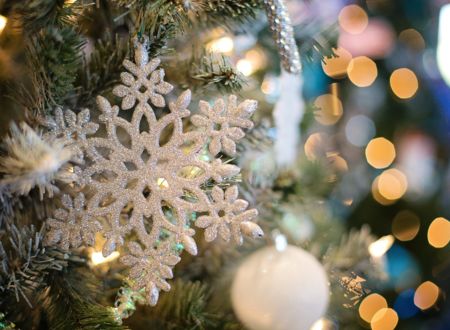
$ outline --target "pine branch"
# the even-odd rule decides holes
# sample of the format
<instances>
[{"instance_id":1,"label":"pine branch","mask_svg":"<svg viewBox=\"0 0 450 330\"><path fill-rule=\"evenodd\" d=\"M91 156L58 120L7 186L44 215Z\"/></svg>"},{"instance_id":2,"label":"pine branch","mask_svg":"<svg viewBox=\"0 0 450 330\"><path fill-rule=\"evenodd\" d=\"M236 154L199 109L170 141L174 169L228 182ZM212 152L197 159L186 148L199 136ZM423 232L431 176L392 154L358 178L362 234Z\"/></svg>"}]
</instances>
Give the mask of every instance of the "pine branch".
<instances>
[{"instance_id":1,"label":"pine branch","mask_svg":"<svg viewBox=\"0 0 450 330\"><path fill-rule=\"evenodd\" d=\"M75 13L83 8L89 1L78 0L77 3L67 4L65 0L24 0L17 3L16 8L16 13L20 16L24 30L28 35L33 34L44 28L58 26L60 27L74 24L76 22L72 18Z\"/></svg>"},{"instance_id":2,"label":"pine branch","mask_svg":"<svg viewBox=\"0 0 450 330\"><path fill-rule=\"evenodd\" d=\"M42 292L40 299L42 308L45 315L45 321L47 328L58 330L70 329L81 330L95 329L116 330L123 330L128 328L121 325L117 318L113 307L104 307L97 302L96 296L101 294L102 288L100 284L89 270L81 267L67 269L63 274L58 273L54 273L51 279L49 289Z\"/></svg>"},{"instance_id":3,"label":"pine branch","mask_svg":"<svg viewBox=\"0 0 450 330\"><path fill-rule=\"evenodd\" d=\"M258 0L211 0L209 1L204 1L205 7L203 11L203 14L200 19L206 23L214 25L224 25L229 27L236 23L243 23L255 18L257 10L262 9L262 2Z\"/></svg>"},{"instance_id":4,"label":"pine branch","mask_svg":"<svg viewBox=\"0 0 450 330\"><path fill-rule=\"evenodd\" d=\"M121 41L118 36L112 40L100 40L95 43L93 52L88 60L78 73L78 80L76 84L80 91L78 95L77 104L80 108L89 106L94 102L95 96L103 93L113 87L119 81L122 68L122 62L128 55L128 43Z\"/></svg>"},{"instance_id":5,"label":"pine branch","mask_svg":"<svg viewBox=\"0 0 450 330\"><path fill-rule=\"evenodd\" d=\"M226 57L222 55L218 58L217 54L210 53L206 54L204 53L199 60L194 57L190 64L190 71L189 75L192 81L197 83L193 85L203 88L215 87L220 91L224 91L228 93L232 93L240 91L245 81L244 76L237 71L232 67L230 62Z\"/></svg>"},{"instance_id":6,"label":"pine branch","mask_svg":"<svg viewBox=\"0 0 450 330\"><path fill-rule=\"evenodd\" d=\"M74 91L74 83L76 79L77 72L82 63L82 56L81 52L84 42L78 34L71 28L66 28L58 29L53 27L44 30L36 36L32 37L27 48L28 67L30 72L38 72L31 77L34 78L32 82L34 93L35 104L30 104L29 109L39 104L42 108L40 110L45 112L57 105L63 105L65 101L70 98L70 93Z\"/></svg>"},{"instance_id":7,"label":"pine branch","mask_svg":"<svg viewBox=\"0 0 450 330\"><path fill-rule=\"evenodd\" d=\"M45 249L42 244L44 228L37 232L34 226L23 226L19 229L14 225L7 224L6 237L0 244L0 291L12 293L17 302L23 299L30 307L33 305L36 292L43 289L47 284L47 277L50 272L55 270L60 271L68 265L69 259L73 262L79 262L79 258L73 257L57 249Z\"/></svg>"},{"instance_id":8,"label":"pine branch","mask_svg":"<svg viewBox=\"0 0 450 330\"><path fill-rule=\"evenodd\" d=\"M207 329L217 329L219 315L208 312L208 302L211 295L206 285L199 282L185 282L179 279L175 281L170 292L162 295L158 303L155 307L140 307L135 315L131 319L127 321L131 328L143 327L149 328L170 330Z\"/></svg>"}]
</instances>

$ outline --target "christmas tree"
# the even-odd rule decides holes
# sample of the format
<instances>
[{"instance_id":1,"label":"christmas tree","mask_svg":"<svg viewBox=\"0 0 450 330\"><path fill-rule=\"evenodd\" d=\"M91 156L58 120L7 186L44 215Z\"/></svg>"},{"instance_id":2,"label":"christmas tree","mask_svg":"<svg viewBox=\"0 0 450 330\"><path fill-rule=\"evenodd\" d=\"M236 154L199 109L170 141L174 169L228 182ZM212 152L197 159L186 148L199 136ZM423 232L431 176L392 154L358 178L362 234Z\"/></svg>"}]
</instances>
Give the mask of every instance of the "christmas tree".
<instances>
[{"instance_id":1,"label":"christmas tree","mask_svg":"<svg viewBox=\"0 0 450 330\"><path fill-rule=\"evenodd\" d=\"M448 217L448 111L449 87L447 24L450 8L441 1L386 1L226 0L0 0L0 102L1 106L0 199L0 329L268 329L297 330L368 329L447 329L450 314L446 299L450 224Z\"/></svg>"}]
</instances>

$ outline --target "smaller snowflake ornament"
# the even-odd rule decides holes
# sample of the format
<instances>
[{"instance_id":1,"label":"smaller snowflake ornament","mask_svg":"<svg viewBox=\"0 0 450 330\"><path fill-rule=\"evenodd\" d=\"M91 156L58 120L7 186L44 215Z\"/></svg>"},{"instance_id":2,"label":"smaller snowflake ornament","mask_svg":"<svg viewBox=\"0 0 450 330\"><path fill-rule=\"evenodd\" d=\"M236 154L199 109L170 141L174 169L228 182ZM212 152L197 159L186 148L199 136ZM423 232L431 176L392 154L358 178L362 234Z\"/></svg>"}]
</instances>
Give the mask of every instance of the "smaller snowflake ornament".
<instances>
[{"instance_id":1,"label":"smaller snowflake ornament","mask_svg":"<svg viewBox=\"0 0 450 330\"><path fill-rule=\"evenodd\" d=\"M231 156L236 153L236 142L245 136L244 130L254 126L249 118L256 109L256 102L248 100L238 104L236 96L230 96L227 103L220 98L212 105L201 100L199 113L191 117L188 108L192 95L188 89L174 100L168 103L164 96L172 92L173 86L164 81L164 70L159 68L160 60L156 58L149 61L146 45L137 42L134 63L126 59L123 64L128 71L121 74L122 83L113 89L113 93L122 99L121 106L113 105L104 97L98 96L97 103L101 113L96 121L90 121L89 110L84 110L77 116L69 111L64 115L57 109L55 120L46 124L51 128L49 134L72 141L69 145L77 155L81 155L79 174L84 194L80 193L72 200L68 195L62 198L63 207L55 212L54 217L47 222L49 230L46 242L67 248L93 244L95 232L101 232L106 239L102 252L106 256L121 247L121 262L130 267L129 280L132 290L145 292L149 304L156 304L160 290L170 290L168 279L172 278L172 269L180 260L180 252L184 250L193 255L197 254L197 246L193 237L195 231L192 227L205 228L205 239L210 242L218 235L227 241L232 237L238 244L242 243L243 236L258 237L263 235L261 228L253 222L257 215L256 209L247 210L248 203L238 198L238 186L230 186L224 192L218 183L239 173L240 169L234 165L225 163L216 155L223 153ZM153 107L167 107L170 112L158 118ZM189 118L195 130L185 131L184 118ZM130 111L130 120L119 115L121 111ZM210 155L205 158L205 150L209 150ZM204 188L213 186L211 191Z\"/></svg>"}]
</instances>

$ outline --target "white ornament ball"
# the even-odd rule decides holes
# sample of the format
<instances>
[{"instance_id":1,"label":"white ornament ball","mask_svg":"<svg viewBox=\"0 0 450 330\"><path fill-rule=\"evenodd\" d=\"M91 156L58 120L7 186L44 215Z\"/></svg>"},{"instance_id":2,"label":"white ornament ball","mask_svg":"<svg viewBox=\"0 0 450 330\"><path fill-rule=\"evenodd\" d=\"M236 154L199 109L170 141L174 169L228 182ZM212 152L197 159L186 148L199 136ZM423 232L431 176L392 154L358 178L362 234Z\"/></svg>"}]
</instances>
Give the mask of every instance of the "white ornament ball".
<instances>
[{"instance_id":1,"label":"white ornament ball","mask_svg":"<svg viewBox=\"0 0 450 330\"><path fill-rule=\"evenodd\" d=\"M329 300L329 289L328 280L324 268L311 254L297 247L289 245L279 252L275 247L266 247L252 254L240 265L234 278L231 290L231 299L234 311L239 319L251 330L309 330L313 324L325 314Z\"/></svg>"}]
</instances>

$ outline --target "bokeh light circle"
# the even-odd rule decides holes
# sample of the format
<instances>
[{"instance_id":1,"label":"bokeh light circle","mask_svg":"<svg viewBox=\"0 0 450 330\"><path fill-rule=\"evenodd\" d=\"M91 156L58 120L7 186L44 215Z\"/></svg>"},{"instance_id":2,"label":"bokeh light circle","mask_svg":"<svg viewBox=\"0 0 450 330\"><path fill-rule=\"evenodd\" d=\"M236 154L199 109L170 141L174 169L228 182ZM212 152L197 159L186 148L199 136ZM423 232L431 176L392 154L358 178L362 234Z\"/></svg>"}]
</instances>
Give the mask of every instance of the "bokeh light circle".
<instances>
[{"instance_id":1,"label":"bokeh light circle","mask_svg":"<svg viewBox=\"0 0 450 330\"><path fill-rule=\"evenodd\" d=\"M427 235L429 244L436 248L443 248L449 244L450 238L450 222L446 219L442 217L437 217L439 218L434 219L430 226L429 226Z\"/></svg>"},{"instance_id":2,"label":"bokeh light circle","mask_svg":"<svg viewBox=\"0 0 450 330\"><path fill-rule=\"evenodd\" d=\"M396 169L388 169L383 172L379 177L378 186L378 191L385 199L390 200L397 200L401 198L405 193L407 189L407 180L405 175L400 171Z\"/></svg>"},{"instance_id":3,"label":"bokeh light circle","mask_svg":"<svg viewBox=\"0 0 450 330\"><path fill-rule=\"evenodd\" d=\"M370 324L372 330L394 330L398 323L399 319L397 314L396 311L390 308L383 308L376 312L376 314L374 315Z\"/></svg>"},{"instance_id":4,"label":"bokeh light circle","mask_svg":"<svg viewBox=\"0 0 450 330\"><path fill-rule=\"evenodd\" d=\"M349 64L347 69L347 73L350 80L353 84L359 87L367 87L373 84L373 83L377 77L378 73L377 67L375 62L369 58L365 56L360 56L352 59Z\"/></svg>"},{"instance_id":5,"label":"bokeh light circle","mask_svg":"<svg viewBox=\"0 0 450 330\"><path fill-rule=\"evenodd\" d=\"M363 32L366 28L369 21L367 13L358 5L348 5L343 8L340 12L338 17L338 21L341 28L347 32L353 34L359 34Z\"/></svg>"},{"instance_id":6,"label":"bokeh light circle","mask_svg":"<svg viewBox=\"0 0 450 330\"><path fill-rule=\"evenodd\" d=\"M435 305L439 297L440 290L437 285L430 281L426 281L419 286L416 290L414 297L414 304L422 310L427 310Z\"/></svg>"},{"instance_id":7,"label":"bokeh light circle","mask_svg":"<svg viewBox=\"0 0 450 330\"><path fill-rule=\"evenodd\" d=\"M405 68L395 70L390 77L390 83L391 89L395 95L401 99L408 99L413 97L416 93L418 89L419 85L418 80L414 72L409 69Z\"/></svg>"},{"instance_id":8,"label":"bokeh light circle","mask_svg":"<svg viewBox=\"0 0 450 330\"><path fill-rule=\"evenodd\" d=\"M345 49L341 47L336 48L338 49L333 49L335 56L333 57L325 57L322 63L322 67L325 74L330 77L337 79L345 77L347 74L347 69L350 62L353 56Z\"/></svg>"},{"instance_id":9,"label":"bokeh light circle","mask_svg":"<svg viewBox=\"0 0 450 330\"><path fill-rule=\"evenodd\" d=\"M342 103L338 97L332 94L325 94L316 98L314 102L314 107L317 109L314 113L316 120L323 125L332 125L336 123L341 117L343 113L343 108Z\"/></svg>"},{"instance_id":10,"label":"bokeh light circle","mask_svg":"<svg viewBox=\"0 0 450 330\"><path fill-rule=\"evenodd\" d=\"M376 132L376 129L372 119L364 115L357 115L350 118L347 123L345 127L345 132L347 140L353 145L360 147L366 146L369 141L373 138Z\"/></svg>"},{"instance_id":11,"label":"bokeh light circle","mask_svg":"<svg viewBox=\"0 0 450 330\"><path fill-rule=\"evenodd\" d=\"M409 241L415 238L418 233L420 229L420 220L418 216L414 213L408 210L403 210L398 213L394 218L392 224L392 233L398 240L403 241Z\"/></svg>"},{"instance_id":12,"label":"bokeh light circle","mask_svg":"<svg viewBox=\"0 0 450 330\"><path fill-rule=\"evenodd\" d=\"M366 322L369 323L373 320L372 319L377 312L382 309L387 308L387 302L385 298L379 294L373 293L364 298L359 307L359 313L360 317Z\"/></svg>"},{"instance_id":13,"label":"bokeh light circle","mask_svg":"<svg viewBox=\"0 0 450 330\"><path fill-rule=\"evenodd\" d=\"M379 137L371 140L365 149L365 153L367 161L372 167L379 169L385 168L392 164L396 156L395 148L392 142L383 137Z\"/></svg>"}]
</instances>

